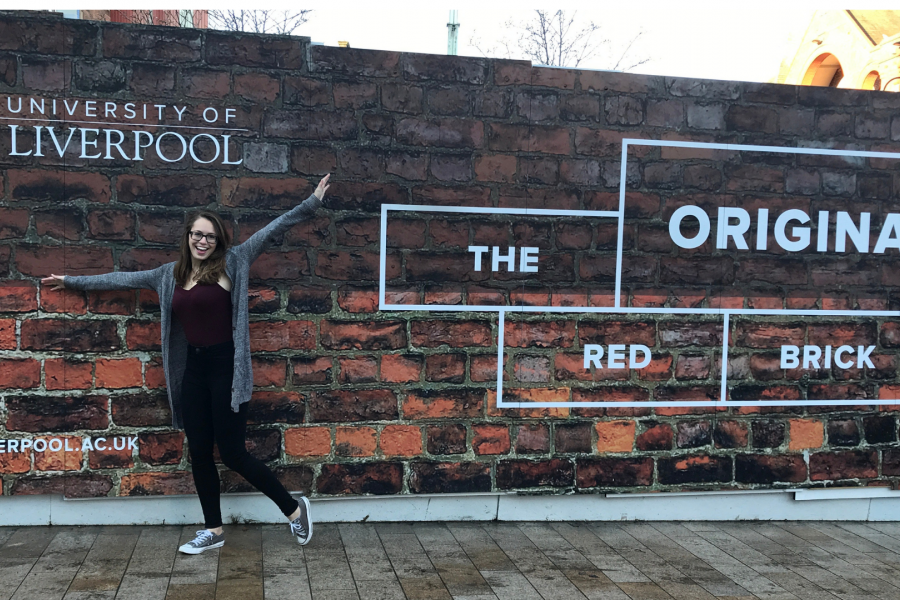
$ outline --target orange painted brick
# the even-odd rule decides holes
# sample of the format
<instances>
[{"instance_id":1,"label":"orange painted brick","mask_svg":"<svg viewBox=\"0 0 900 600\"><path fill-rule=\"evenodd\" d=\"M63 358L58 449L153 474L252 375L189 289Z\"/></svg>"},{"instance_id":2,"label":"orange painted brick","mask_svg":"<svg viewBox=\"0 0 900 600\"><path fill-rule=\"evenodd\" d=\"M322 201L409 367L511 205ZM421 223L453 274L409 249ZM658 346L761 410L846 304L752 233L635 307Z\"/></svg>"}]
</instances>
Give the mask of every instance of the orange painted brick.
<instances>
[{"instance_id":1,"label":"orange painted brick","mask_svg":"<svg viewBox=\"0 0 900 600\"><path fill-rule=\"evenodd\" d=\"M635 421L620 421L600 422L596 423L595 428L598 436L597 447L598 452L631 452L633 448L636 426Z\"/></svg>"},{"instance_id":2,"label":"orange painted brick","mask_svg":"<svg viewBox=\"0 0 900 600\"><path fill-rule=\"evenodd\" d=\"M329 429L325 427L301 427L287 429L284 434L285 452L290 455L295 456L324 456L330 454L331 450L331 433Z\"/></svg>"},{"instance_id":3,"label":"orange painted brick","mask_svg":"<svg viewBox=\"0 0 900 600\"><path fill-rule=\"evenodd\" d=\"M497 407L496 390L487 390L488 416L503 416L519 418L563 418L568 416L570 409L566 407L547 407L503 409ZM525 388L519 389L509 388L504 390L504 402L570 402L570 388Z\"/></svg>"},{"instance_id":4,"label":"orange painted brick","mask_svg":"<svg viewBox=\"0 0 900 600\"><path fill-rule=\"evenodd\" d=\"M140 387L143 382L141 361L137 358L126 358L124 359L98 359L96 363L95 384L97 388L117 389L135 387Z\"/></svg>"},{"instance_id":5,"label":"orange painted brick","mask_svg":"<svg viewBox=\"0 0 900 600\"><path fill-rule=\"evenodd\" d=\"M82 438L77 436L55 436L34 438L35 445L43 451L34 450L34 465L37 470L46 471L76 471L82 468ZM43 440L44 444L40 444L37 440Z\"/></svg>"},{"instance_id":6,"label":"orange painted brick","mask_svg":"<svg viewBox=\"0 0 900 600\"><path fill-rule=\"evenodd\" d=\"M45 386L47 390L59 390L88 389L92 386L93 365L89 362L77 362L64 359L45 359L44 364Z\"/></svg>"},{"instance_id":7,"label":"orange painted brick","mask_svg":"<svg viewBox=\"0 0 900 600\"><path fill-rule=\"evenodd\" d=\"M374 428L368 427L337 427L335 437L335 453L340 456L350 456L357 457L374 455L376 447L376 432Z\"/></svg>"},{"instance_id":8,"label":"orange painted brick","mask_svg":"<svg viewBox=\"0 0 900 600\"><path fill-rule=\"evenodd\" d=\"M0 474L27 473L31 468L31 456L32 452L30 448L23 452L21 451L10 452L8 449L8 440L4 446L4 452L0 454Z\"/></svg>"},{"instance_id":9,"label":"orange painted brick","mask_svg":"<svg viewBox=\"0 0 900 600\"><path fill-rule=\"evenodd\" d=\"M789 419L790 435L789 450L800 450L805 449L818 448L822 446L824 442L824 425L821 421L805 419Z\"/></svg>"},{"instance_id":10,"label":"orange painted brick","mask_svg":"<svg viewBox=\"0 0 900 600\"><path fill-rule=\"evenodd\" d=\"M388 354L382 356L380 372L382 381L392 383L404 383L418 381L422 367L422 356L412 355Z\"/></svg>"},{"instance_id":11,"label":"orange painted brick","mask_svg":"<svg viewBox=\"0 0 900 600\"><path fill-rule=\"evenodd\" d=\"M345 288L338 291L338 304L341 309L349 313L369 313L376 312L379 304L378 296L378 292L375 288L370 290L360 289Z\"/></svg>"},{"instance_id":12,"label":"orange painted brick","mask_svg":"<svg viewBox=\"0 0 900 600\"><path fill-rule=\"evenodd\" d=\"M40 362L33 359L9 359L7 360L0 360L0 388L5 389L24 389L36 387L40 385Z\"/></svg>"},{"instance_id":13,"label":"orange painted brick","mask_svg":"<svg viewBox=\"0 0 900 600\"><path fill-rule=\"evenodd\" d=\"M422 434L420 428L415 426L401 425L388 425L381 430L380 442L382 453L386 456L416 456L422 454Z\"/></svg>"},{"instance_id":14,"label":"orange painted brick","mask_svg":"<svg viewBox=\"0 0 900 600\"><path fill-rule=\"evenodd\" d=\"M473 436L472 447L476 454L483 455L490 455L505 454L509 452L511 446L508 426L499 424L483 424L479 425L473 425Z\"/></svg>"}]
</instances>

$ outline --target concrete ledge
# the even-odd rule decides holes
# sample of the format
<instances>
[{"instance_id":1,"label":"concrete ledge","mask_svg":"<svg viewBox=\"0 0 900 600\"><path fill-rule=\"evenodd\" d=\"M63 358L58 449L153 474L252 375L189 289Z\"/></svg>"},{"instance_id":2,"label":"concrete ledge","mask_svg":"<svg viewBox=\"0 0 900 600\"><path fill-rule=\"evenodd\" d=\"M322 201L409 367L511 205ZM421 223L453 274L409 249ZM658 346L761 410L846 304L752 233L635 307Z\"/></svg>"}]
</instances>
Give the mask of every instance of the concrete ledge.
<instances>
[{"instance_id":1,"label":"concrete ledge","mask_svg":"<svg viewBox=\"0 0 900 600\"><path fill-rule=\"evenodd\" d=\"M312 500L315 522L456 521L579 521L704 520L709 521L766 520L895 521L900 514L900 493L884 488L739 491L604 495L559 495L533 496L508 493L456 494L413 496L329 498ZM0 496L0 526L53 525L89 525L194 524L203 522L200 506L195 496L109 498L68 500L58 496ZM285 520L273 503L260 493L222 495L222 509L225 522L281 523Z\"/></svg>"}]
</instances>

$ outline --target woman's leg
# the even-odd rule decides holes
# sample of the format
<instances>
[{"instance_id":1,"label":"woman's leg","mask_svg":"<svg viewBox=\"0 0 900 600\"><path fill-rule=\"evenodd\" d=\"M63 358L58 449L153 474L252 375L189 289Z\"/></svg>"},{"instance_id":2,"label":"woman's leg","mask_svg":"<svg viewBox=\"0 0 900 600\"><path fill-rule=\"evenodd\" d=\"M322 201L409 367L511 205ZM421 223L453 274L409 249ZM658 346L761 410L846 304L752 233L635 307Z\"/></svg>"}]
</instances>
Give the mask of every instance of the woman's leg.
<instances>
[{"instance_id":1,"label":"woman's leg","mask_svg":"<svg viewBox=\"0 0 900 600\"><path fill-rule=\"evenodd\" d=\"M216 529L222 526L220 502L220 481L214 459L214 423L211 406L211 393L206 381L203 360L189 356L182 386L182 410L184 426L189 445L193 477L203 512L205 522L204 526L208 529Z\"/></svg>"},{"instance_id":2,"label":"woman's leg","mask_svg":"<svg viewBox=\"0 0 900 600\"><path fill-rule=\"evenodd\" d=\"M231 407L231 390L233 370L233 357L229 356L217 357L217 366L210 375L208 381L212 397L211 405L212 418L216 444L224 465L239 474L252 485L276 503L284 515L288 517L296 512L299 505L267 466L247 452L245 441L248 404L241 405L239 412L235 413Z\"/></svg>"}]
</instances>

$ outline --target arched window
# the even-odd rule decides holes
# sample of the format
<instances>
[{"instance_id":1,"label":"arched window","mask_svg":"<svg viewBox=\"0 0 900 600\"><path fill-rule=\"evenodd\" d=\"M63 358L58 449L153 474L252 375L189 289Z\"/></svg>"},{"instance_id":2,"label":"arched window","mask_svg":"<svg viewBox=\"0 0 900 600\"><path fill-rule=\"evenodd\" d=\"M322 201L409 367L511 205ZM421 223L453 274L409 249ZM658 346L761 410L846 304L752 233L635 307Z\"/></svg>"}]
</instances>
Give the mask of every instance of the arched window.
<instances>
[{"instance_id":1,"label":"arched window","mask_svg":"<svg viewBox=\"0 0 900 600\"><path fill-rule=\"evenodd\" d=\"M829 53L824 53L816 58L807 69L802 81L802 85L818 86L825 87L837 87L843 77L843 71L840 63L834 55Z\"/></svg>"},{"instance_id":2,"label":"arched window","mask_svg":"<svg viewBox=\"0 0 900 600\"><path fill-rule=\"evenodd\" d=\"M862 89L867 90L880 91L882 88L882 83L880 75L878 72L873 70L868 74L864 80L862 85Z\"/></svg>"}]
</instances>

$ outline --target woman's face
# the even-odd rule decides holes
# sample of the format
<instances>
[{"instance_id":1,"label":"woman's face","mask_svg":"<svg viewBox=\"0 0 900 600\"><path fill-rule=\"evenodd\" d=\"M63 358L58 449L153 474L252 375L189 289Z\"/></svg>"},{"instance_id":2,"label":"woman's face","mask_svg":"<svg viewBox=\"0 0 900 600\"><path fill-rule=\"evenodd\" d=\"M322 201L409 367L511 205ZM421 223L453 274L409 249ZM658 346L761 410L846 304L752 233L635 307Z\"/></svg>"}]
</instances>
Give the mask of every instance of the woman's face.
<instances>
[{"instance_id":1,"label":"woman's face","mask_svg":"<svg viewBox=\"0 0 900 600\"><path fill-rule=\"evenodd\" d=\"M210 242L208 237L202 237L198 240L194 239L197 235L196 231L206 235L216 236L216 232L213 223L207 219L201 217L196 220L191 227L191 232L189 240L189 246L192 257L196 260L202 261L209 257L215 249L216 244Z\"/></svg>"}]
</instances>

